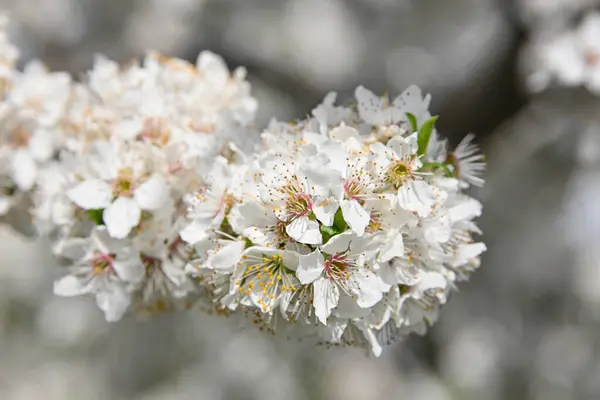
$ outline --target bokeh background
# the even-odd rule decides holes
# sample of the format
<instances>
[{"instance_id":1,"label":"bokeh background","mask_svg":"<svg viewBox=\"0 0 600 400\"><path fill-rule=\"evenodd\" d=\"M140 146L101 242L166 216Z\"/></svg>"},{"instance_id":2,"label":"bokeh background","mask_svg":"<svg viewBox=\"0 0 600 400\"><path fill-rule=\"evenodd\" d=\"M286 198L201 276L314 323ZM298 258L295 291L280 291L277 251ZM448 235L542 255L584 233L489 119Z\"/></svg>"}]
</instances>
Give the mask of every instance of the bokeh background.
<instances>
[{"instance_id":1,"label":"bokeh background","mask_svg":"<svg viewBox=\"0 0 600 400\"><path fill-rule=\"evenodd\" d=\"M5 226L0 227L0 400L59 400L316 399L348 400L393 399L457 400L534 399L600 399L600 100L585 89L538 81L534 72L542 68L535 56L547 41L574 29L599 2L594 0L9 0L0 0L0 8L12 13L11 35L23 51L23 59L41 58L53 68L81 74L91 66L96 52L123 62L142 55L147 48L194 61L199 50L210 49L224 56L230 67L247 66L255 95L260 101L259 125L265 125L270 117L285 119L302 118L332 89L348 100L359 83L377 92L398 93L414 82L433 95L433 112L441 115L438 127L455 145L465 133L475 132L489 160L486 187L472 194L484 202L484 216L479 220L488 246L480 271L451 296L438 323L423 337L411 337L388 348L379 360L352 349L320 350L238 329L231 321L190 312L147 320L107 324L92 300L53 297L51 281L58 273L45 242L22 237ZM569 65L569 58L559 53L554 57Z\"/></svg>"}]
</instances>

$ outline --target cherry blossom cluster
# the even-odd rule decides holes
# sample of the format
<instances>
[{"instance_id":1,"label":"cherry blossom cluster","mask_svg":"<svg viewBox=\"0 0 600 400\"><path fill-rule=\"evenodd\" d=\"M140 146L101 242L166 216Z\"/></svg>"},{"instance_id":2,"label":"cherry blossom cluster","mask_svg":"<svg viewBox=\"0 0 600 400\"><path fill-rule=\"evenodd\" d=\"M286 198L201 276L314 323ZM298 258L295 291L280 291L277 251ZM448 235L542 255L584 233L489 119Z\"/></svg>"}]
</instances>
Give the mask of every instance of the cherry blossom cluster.
<instances>
[{"instance_id":1,"label":"cherry blossom cluster","mask_svg":"<svg viewBox=\"0 0 600 400\"><path fill-rule=\"evenodd\" d=\"M548 8L538 23L532 23L529 43L525 46L524 55L527 76L525 82L529 90L533 92L540 92L552 85L572 87L584 87L596 95L600 92L600 11L591 7L598 5L596 0L573 2L569 1L555 2L538 2ZM572 22L577 20L581 20L576 25ZM577 13L581 14L581 18L576 18Z\"/></svg>"},{"instance_id":2,"label":"cherry blossom cluster","mask_svg":"<svg viewBox=\"0 0 600 400\"><path fill-rule=\"evenodd\" d=\"M65 268L53 289L58 296L92 295L108 321L117 321L125 315L151 314L195 307L224 315L236 315L270 332L332 345L344 344L367 348L379 356L385 343L410 332L423 332L435 319L456 281L467 278L477 267L485 245L472 237L480 233L473 220L481 214L481 204L463 192L472 185L483 186L484 159L469 135L451 152L434 127L437 119L428 112L430 99L412 86L394 100L377 96L362 86L356 89L356 105L336 106L336 94L331 92L307 119L293 123L272 121L262 135L252 126L257 106L242 68L231 72L220 57L208 51L200 54L195 64L149 52L143 60L122 65L98 55L92 69L76 82L68 73L51 72L38 60L15 69L18 53L0 28L0 217L17 208L29 208L34 230L51 239L53 251Z\"/></svg>"},{"instance_id":3,"label":"cherry blossom cluster","mask_svg":"<svg viewBox=\"0 0 600 400\"><path fill-rule=\"evenodd\" d=\"M118 320L127 312L157 312L186 306L201 293L196 284L184 271L188 253L178 234L185 223L184 195L199 188L216 156L232 157L233 149L247 147L254 141L252 124L257 106L242 68L230 72L220 57L210 52L200 53L196 65L150 52L141 62L120 65L99 55L92 69L77 83L66 73L49 72L39 61L28 63L21 72L14 67L19 54L2 33L0 40L2 102L0 106L0 215L6 215L14 208L30 203L32 223L40 234L48 235L52 239L54 252L66 266L66 274L55 283L54 292L60 296L94 295L107 320Z\"/></svg>"},{"instance_id":4,"label":"cherry blossom cluster","mask_svg":"<svg viewBox=\"0 0 600 400\"><path fill-rule=\"evenodd\" d=\"M469 135L452 151L447 151L447 143L439 138L434 126L436 119L428 111L430 98L413 85L391 103L362 87L356 88L356 107L336 107L334 93L328 95L308 119L294 123L271 122L254 154L240 154L233 163L221 157L208 177L207 185L190 199L189 216L191 222L181 233L181 238L194 247L196 259L189 263L188 271L202 282L217 309L223 313L240 312L264 330L333 345L344 344L368 348L378 356L384 343L411 331L422 332L433 321L456 281L468 277L479 265L479 256L487 247L472 237L480 232L472 220L481 214L481 203L462 192L471 185L482 186L483 159Z\"/></svg>"}]
</instances>

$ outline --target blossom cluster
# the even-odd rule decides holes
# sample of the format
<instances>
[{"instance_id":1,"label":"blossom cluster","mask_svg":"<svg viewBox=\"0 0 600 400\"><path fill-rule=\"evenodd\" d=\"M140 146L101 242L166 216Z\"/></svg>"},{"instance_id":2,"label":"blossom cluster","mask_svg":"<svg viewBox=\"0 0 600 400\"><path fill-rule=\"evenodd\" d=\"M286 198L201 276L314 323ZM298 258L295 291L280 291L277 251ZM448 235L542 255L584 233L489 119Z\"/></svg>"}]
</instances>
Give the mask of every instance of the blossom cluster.
<instances>
[{"instance_id":1,"label":"blossom cluster","mask_svg":"<svg viewBox=\"0 0 600 400\"><path fill-rule=\"evenodd\" d=\"M345 344L368 348L378 356L384 343L410 332L423 332L436 316L456 281L467 278L477 267L485 245L472 237L480 233L473 220L481 214L481 204L463 192L472 185L481 186L485 163L470 134L452 152L439 136L429 109L430 98L413 85L394 100L377 96L362 86L356 89L356 105L336 106L336 94L331 92L307 119L291 123L272 121L260 136L253 124L258 102L252 97L243 67L231 72L220 57L208 51L200 54L195 65L151 52L142 60L120 65L99 55L83 79L77 82L67 73L51 72L37 60L26 65L22 71L15 68L18 52L0 31L0 217L17 207L30 207L31 222L39 234L50 237L56 257L65 265L65 274L55 281L54 292L60 296L92 295L108 321L117 321L127 314L146 314L196 307L226 315L236 314L268 331L330 345Z\"/></svg>"},{"instance_id":2,"label":"blossom cluster","mask_svg":"<svg viewBox=\"0 0 600 400\"><path fill-rule=\"evenodd\" d=\"M466 137L453 152L448 151L446 142L440 139L434 126L436 119L428 111L430 98L413 85L391 103L362 87L356 88L356 107L335 106L335 94L329 94L308 119L294 123L273 122L261 136L261 142L253 154L240 156L234 164L220 158L209 177L206 187L189 200L189 216L192 221L181 233L181 239L194 246L196 258L187 269L203 283L218 310L229 312L240 310L263 329L305 339L310 337L327 344L347 344L369 348L378 356L384 343L410 331L422 332L435 318L455 281L467 277L477 266L485 245L472 239L479 231L473 219L481 214L481 203L462 192L471 185L482 185L483 160L470 136Z\"/></svg>"},{"instance_id":3,"label":"blossom cluster","mask_svg":"<svg viewBox=\"0 0 600 400\"><path fill-rule=\"evenodd\" d=\"M584 87L595 94L600 93L600 13L594 10L585 12L581 10L582 17L580 23L573 27L566 24L558 24L562 29L556 29L556 18L552 18L549 24L553 29L544 28L533 32L531 41L526 47L526 62L528 66L526 81L529 90L536 92L542 91L552 84L570 87Z\"/></svg>"}]
</instances>

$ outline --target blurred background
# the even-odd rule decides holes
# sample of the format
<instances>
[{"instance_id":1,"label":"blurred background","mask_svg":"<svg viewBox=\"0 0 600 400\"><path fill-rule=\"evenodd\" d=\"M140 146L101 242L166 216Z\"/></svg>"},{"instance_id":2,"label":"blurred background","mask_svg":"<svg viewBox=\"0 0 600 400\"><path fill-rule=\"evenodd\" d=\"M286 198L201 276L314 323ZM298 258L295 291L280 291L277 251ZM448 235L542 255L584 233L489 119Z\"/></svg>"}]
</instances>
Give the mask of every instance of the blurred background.
<instances>
[{"instance_id":1,"label":"blurred background","mask_svg":"<svg viewBox=\"0 0 600 400\"><path fill-rule=\"evenodd\" d=\"M286 120L305 117L330 89L340 92L340 100L348 100L359 83L377 92L399 93L413 82L433 94L433 113L442 115L438 127L455 145L466 133L475 132L489 160L486 187L472 194L485 204L480 222L488 248L479 272L452 295L438 322L425 337L411 337L386 349L381 359L373 359L354 349L318 350L251 332L240 332L230 321L191 312L146 320L107 324L91 299L53 297L51 283L56 271L46 243L23 238L0 226L0 400L53 400L322 399L343 400L408 399L445 400L462 399L600 399L600 111L596 75L600 76L600 23L593 13L600 0L15 0L0 0L0 8L12 13L11 35L23 52L23 59L41 58L53 68L80 74L91 67L96 52L124 62L151 49L194 61L199 50L210 49L224 56L230 67L247 66L254 93L261 105L258 122L264 126L271 116Z\"/></svg>"}]
</instances>

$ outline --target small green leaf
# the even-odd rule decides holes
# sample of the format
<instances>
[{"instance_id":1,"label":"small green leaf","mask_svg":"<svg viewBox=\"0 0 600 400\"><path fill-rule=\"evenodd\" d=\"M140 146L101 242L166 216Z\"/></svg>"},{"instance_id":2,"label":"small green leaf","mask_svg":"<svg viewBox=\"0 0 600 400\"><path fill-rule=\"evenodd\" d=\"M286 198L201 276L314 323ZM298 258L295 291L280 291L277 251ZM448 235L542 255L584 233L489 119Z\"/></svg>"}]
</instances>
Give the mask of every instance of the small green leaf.
<instances>
[{"instance_id":1,"label":"small green leaf","mask_svg":"<svg viewBox=\"0 0 600 400\"><path fill-rule=\"evenodd\" d=\"M423 163L423 165L421 169L433 169L437 168L441 169L445 172L446 176L451 177L454 175L447 165L442 163L430 162L425 162L427 163Z\"/></svg>"},{"instance_id":2,"label":"small green leaf","mask_svg":"<svg viewBox=\"0 0 600 400\"><path fill-rule=\"evenodd\" d=\"M422 155L426 153L429 141L434 128L435 124L439 117L435 116L426 121L421 127L418 134L418 155Z\"/></svg>"},{"instance_id":3,"label":"small green leaf","mask_svg":"<svg viewBox=\"0 0 600 400\"><path fill-rule=\"evenodd\" d=\"M323 237L323 244L327 243L331 237L335 236L338 233L336 229L332 226L320 226L320 231Z\"/></svg>"},{"instance_id":4,"label":"small green leaf","mask_svg":"<svg viewBox=\"0 0 600 400\"><path fill-rule=\"evenodd\" d=\"M412 131L412 132L416 132L418 129L418 125L417 120L415 115L411 113L406 113L406 116L410 124Z\"/></svg>"},{"instance_id":5,"label":"small green leaf","mask_svg":"<svg viewBox=\"0 0 600 400\"><path fill-rule=\"evenodd\" d=\"M342 208L338 209L334 217L334 223L333 225L337 232L338 233L340 233L346 230L348 226L344 219L343 214L341 209Z\"/></svg>"},{"instance_id":6,"label":"small green leaf","mask_svg":"<svg viewBox=\"0 0 600 400\"><path fill-rule=\"evenodd\" d=\"M314 221L318 220L317 219L316 214L315 216L314 212L310 211L312 212L309 215L309 220Z\"/></svg>"},{"instance_id":7,"label":"small green leaf","mask_svg":"<svg viewBox=\"0 0 600 400\"><path fill-rule=\"evenodd\" d=\"M86 211L91 220L97 225L104 225L103 218L103 209L91 209Z\"/></svg>"}]
</instances>

